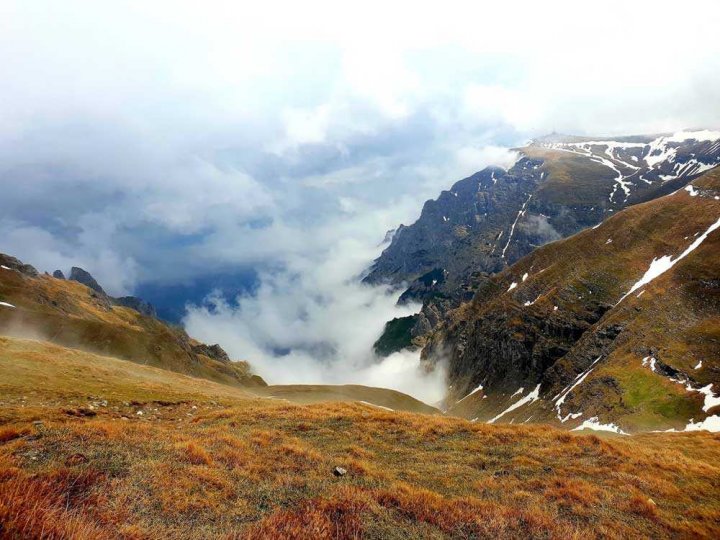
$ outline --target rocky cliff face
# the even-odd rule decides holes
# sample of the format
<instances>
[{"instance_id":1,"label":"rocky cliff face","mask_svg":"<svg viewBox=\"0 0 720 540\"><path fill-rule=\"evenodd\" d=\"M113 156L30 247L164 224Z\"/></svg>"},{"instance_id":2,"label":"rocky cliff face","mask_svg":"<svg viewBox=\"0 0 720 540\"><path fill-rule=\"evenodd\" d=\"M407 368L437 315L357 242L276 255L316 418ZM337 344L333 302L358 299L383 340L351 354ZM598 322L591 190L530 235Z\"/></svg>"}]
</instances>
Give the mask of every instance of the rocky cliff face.
<instances>
[{"instance_id":1,"label":"rocky cliff face","mask_svg":"<svg viewBox=\"0 0 720 540\"><path fill-rule=\"evenodd\" d=\"M612 140L556 136L542 138L519 150L521 158L508 171L491 167L458 182L435 201L427 201L417 222L397 229L390 244L374 263L364 281L368 283L389 283L406 289L400 298L401 303L412 300L424 303L422 309L408 327L409 336L395 342L420 346L445 313L471 297L487 275L499 272L538 247L596 225L623 208L673 192L720 162L720 132L699 131L660 136L627 137ZM384 335L378 343L388 344Z\"/></svg>"},{"instance_id":2,"label":"rocky cliff face","mask_svg":"<svg viewBox=\"0 0 720 540\"><path fill-rule=\"evenodd\" d=\"M695 429L715 423L720 427L720 363L720 215L720 170L715 169L673 194L625 209L596 227L538 249L480 285L473 300L448 313L422 352L427 362L447 361L451 388L447 405L450 411L478 421L555 422L571 427L589 425L614 430L665 429Z\"/></svg>"}]
</instances>

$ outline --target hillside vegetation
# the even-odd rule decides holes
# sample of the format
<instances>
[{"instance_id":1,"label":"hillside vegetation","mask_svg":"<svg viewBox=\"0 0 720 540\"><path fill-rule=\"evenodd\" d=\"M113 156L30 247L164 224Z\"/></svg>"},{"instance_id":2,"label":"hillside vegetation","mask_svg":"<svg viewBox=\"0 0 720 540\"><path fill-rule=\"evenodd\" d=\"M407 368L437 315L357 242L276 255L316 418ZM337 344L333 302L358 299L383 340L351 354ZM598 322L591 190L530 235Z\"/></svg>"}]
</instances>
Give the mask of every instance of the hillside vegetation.
<instances>
[{"instance_id":1,"label":"hillside vegetation","mask_svg":"<svg viewBox=\"0 0 720 540\"><path fill-rule=\"evenodd\" d=\"M305 538L310 539L391 538L538 538L717 537L720 533L720 448L718 435L703 433L605 437L572 434L544 426L497 426L472 423L462 419L392 411L361 403L324 403L305 405L254 396L252 391L37 341L0 337L0 536L7 538ZM336 466L347 470L341 477L332 474Z\"/></svg>"},{"instance_id":2,"label":"hillside vegetation","mask_svg":"<svg viewBox=\"0 0 720 540\"><path fill-rule=\"evenodd\" d=\"M623 210L600 225L540 248L488 281L478 291L474 299L453 312L424 353L427 359L448 357L453 393L450 412L472 418L510 422L557 422L573 428L592 418L628 431L679 428L717 418L720 388L720 230L715 230L720 219L720 171L715 169L673 194ZM524 398L526 402L508 410ZM537 388L535 399L528 397Z\"/></svg>"},{"instance_id":3,"label":"hillside vegetation","mask_svg":"<svg viewBox=\"0 0 720 540\"><path fill-rule=\"evenodd\" d=\"M129 360L178 372L197 376L224 383L245 386L263 386L265 381L253 374L248 362L230 362L219 348L209 347L189 337L183 329L169 325L153 317L144 315L133 309L112 304L107 296L75 281L54 278L48 275L38 275L29 265L21 265L16 259L0 254L0 301L11 306L0 305L0 334L31 337Z\"/></svg>"}]
</instances>

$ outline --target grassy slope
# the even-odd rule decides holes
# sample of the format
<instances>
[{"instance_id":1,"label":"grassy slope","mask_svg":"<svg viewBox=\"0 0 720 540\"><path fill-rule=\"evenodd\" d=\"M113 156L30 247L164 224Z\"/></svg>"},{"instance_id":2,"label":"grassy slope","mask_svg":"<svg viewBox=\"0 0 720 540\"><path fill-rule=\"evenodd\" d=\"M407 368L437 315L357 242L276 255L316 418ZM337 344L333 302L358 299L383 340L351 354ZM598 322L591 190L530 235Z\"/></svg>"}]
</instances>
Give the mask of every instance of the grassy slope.
<instances>
[{"instance_id":1,"label":"grassy slope","mask_svg":"<svg viewBox=\"0 0 720 540\"><path fill-rule=\"evenodd\" d=\"M649 284L640 298L634 294L612 309L580 340L573 351L557 362L556 369L567 373L571 380L587 366L574 366L578 355L598 332L612 325L619 325L624 329L611 347L603 352L606 357L583 383L567 397L565 413L583 410L585 414L576 423L596 414L608 420L622 419L626 429L652 429L684 426L691 417L698 421L705 417L700 394L688 392L662 375L642 367L641 359L650 354L686 374L699 385L714 383L716 392L720 387L718 375L720 352L720 309L717 269L720 265L720 233L715 232L698 248L669 271ZM653 259L668 255L677 256L699 235L720 217L720 202L713 197L720 192L720 171L714 170L692 183L706 193L693 198L684 190L651 202L632 207L607 220L600 226L541 248L523 259L497 277L497 286L490 296L466 305L454 313L450 328L483 317L499 309L535 316L541 320L568 317L582 317L588 302L613 306L645 272ZM453 412L470 417L490 418L514 401L503 395L494 400L482 400L482 393L461 403ZM534 413L535 419L550 420L555 413L544 414L540 410L548 403L537 402L534 407L524 408L504 417L503 421L523 421ZM602 392L602 386L591 383L607 375L620 385L620 394L592 397L588 394ZM553 395L563 389L563 385L547 389ZM510 294L506 291L513 281L519 285ZM699 370L692 369L701 359L704 366ZM525 301L534 301L533 306L523 306ZM523 283L521 277L527 272L529 276Z\"/></svg>"},{"instance_id":2,"label":"grassy slope","mask_svg":"<svg viewBox=\"0 0 720 540\"><path fill-rule=\"evenodd\" d=\"M273 385L256 391L257 394L279 398L302 404L312 404L327 401L343 402L356 401L364 401L371 404L396 410L429 414L435 414L440 413L437 409L398 391L382 388L377 388L358 385Z\"/></svg>"},{"instance_id":3,"label":"grassy slope","mask_svg":"<svg viewBox=\"0 0 720 540\"><path fill-rule=\"evenodd\" d=\"M0 334L33 337L49 340L67 346L80 348L101 354L107 354L141 363L234 385L255 385L262 382L253 378L247 362L222 362L192 351L191 346L198 343L186 335L181 329L172 327L156 319L142 315L133 309L111 305L87 287L77 282L56 279L45 275L32 278L11 270L0 269L0 300L15 305L15 309L0 307Z\"/></svg>"},{"instance_id":4,"label":"grassy slope","mask_svg":"<svg viewBox=\"0 0 720 540\"><path fill-rule=\"evenodd\" d=\"M547 178L539 187L535 197L549 204L556 204L586 206L599 206L604 204L613 187L615 174L612 170L581 155L558 150L550 150L533 146L520 149L523 154L534 159L542 159L544 163L541 169L548 172Z\"/></svg>"},{"instance_id":5,"label":"grassy slope","mask_svg":"<svg viewBox=\"0 0 720 540\"><path fill-rule=\"evenodd\" d=\"M458 419L387 411L356 403L297 405L278 400L256 398L244 390L148 367L32 341L0 338L0 537L31 537L116 538L439 538L500 537L506 538L671 537L683 536L716 537L720 534L720 439L706 433L610 438L570 434L542 426L486 426ZM347 475L338 479L330 473L335 465L347 468Z\"/></svg>"}]
</instances>

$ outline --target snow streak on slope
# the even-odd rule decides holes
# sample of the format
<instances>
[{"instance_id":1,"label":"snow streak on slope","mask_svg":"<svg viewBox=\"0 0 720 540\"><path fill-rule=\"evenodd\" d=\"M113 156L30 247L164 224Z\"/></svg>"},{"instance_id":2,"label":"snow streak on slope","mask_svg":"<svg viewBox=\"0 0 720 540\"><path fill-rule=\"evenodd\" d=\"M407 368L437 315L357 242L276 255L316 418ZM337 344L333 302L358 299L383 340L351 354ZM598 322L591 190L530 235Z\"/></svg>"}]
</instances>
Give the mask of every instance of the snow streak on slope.
<instances>
[{"instance_id":1,"label":"snow streak on slope","mask_svg":"<svg viewBox=\"0 0 720 540\"><path fill-rule=\"evenodd\" d=\"M524 214L527 206L529 202L533 195L530 195L521 208L512 225L510 230L508 239L506 244L502 251L502 258L505 258L505 253L509 246L513 236L515 228L519 220Z\"/></svg>"},{"instance_id":2,"label":"snow streak on slope","mask_svg":"<svg viewBox=\"0 0 720 540\"><path fill-rule=\"evenodd\" d=\"M561 408L564 403L566 398L571 391L584 381L584 380L593 370L595 365L603 356L599 356L590 366L587 370L576 377L573 383L554 398L558 419L563 423L570 418L574 419L583 414L581 413L571 413L562 418Z\"/></svg>"},{"instance_id":3,"label":"snow streak on slope","mask_svg":"<svg viewBox=\"0 0 720 540\"><path fill-rule=\"evenodd\" d=\"M641 287L645 285L667 271L697 248L707 237L711 233L720 227L720 219L718 219L682 253L677 258L673 259L668 255L664 256L659 259L653 259L648 269L641 279L633 285L631 289L618 301L618 304L629 295Z\"/></svg>"},{"instance_id":4,"label":"snow streak on slope","mask_svg":"<svg viewBox=\"0 0 720 540\"><path fill-rule=\"evenodd\" d=\"M515 403L499 414L487 422L489 423L493 423L500 418L506 414L526 404L531 403L539 398L539 394L540 384L538 384L534 390L529 394Z\"/></svg>"}]
</instances>

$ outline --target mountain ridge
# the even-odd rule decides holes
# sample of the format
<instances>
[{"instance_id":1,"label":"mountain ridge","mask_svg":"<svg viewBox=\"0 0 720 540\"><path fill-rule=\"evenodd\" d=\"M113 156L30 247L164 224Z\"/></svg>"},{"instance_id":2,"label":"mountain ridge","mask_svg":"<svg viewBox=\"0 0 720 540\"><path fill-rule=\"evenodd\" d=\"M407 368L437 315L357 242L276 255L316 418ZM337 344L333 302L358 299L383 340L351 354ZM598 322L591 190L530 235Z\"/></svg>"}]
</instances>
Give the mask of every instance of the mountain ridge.
<instances>
[{"instance_id":1,"label":"mountain ridge","mask_svg":"<svg viewBox=\"0 0 720 540\"><path fill-rule=\"evenodd\" d=\"M473 300L449 312L422 352L427 361L447 360L451 386L448 411L478 420L552 422L577 427L587 421L628 431L648 429L694 429L701 425L712 428L718 418L715 408L720 381L717 359L720 352L720 284L716 270L720 264L720 170L714 169L673 194L630 207L597 226L538 249L490 279L477 292Z\"/></svg>"},{"instance_id":2,"label":"mountain ridge","mask_svg":"<svg viewBox=\"0 0 720 540\"><path fill-rule=\"evenodd\" d=\"M508 170L489 167L456 183L435 200L425 202L420 218L412 225L399 227L390 244L374 262L363 281L371 284L386 283L405 290L401 298L424 303L421 312L411 318L389 324L376 344L376 350L385 353L393 352L399 346L422 347L428 335L447 311L472 297L473 291L492 274L500 271L537 247L595 225L622 208L660 197L682 187L709 167L720 163L720 132L680 132L671 136L632 136L618 146L617 140L600 142L591 137L555 137L552 142L537 140L518 150L521 158ZM443 273L443 281L423 283L431 273Z\"/></svg>"}]
</instances>

